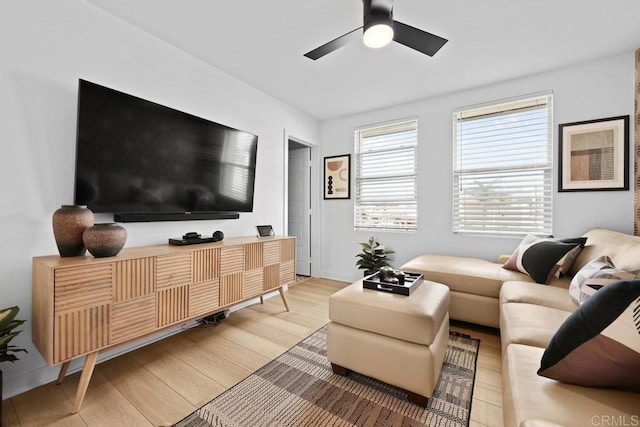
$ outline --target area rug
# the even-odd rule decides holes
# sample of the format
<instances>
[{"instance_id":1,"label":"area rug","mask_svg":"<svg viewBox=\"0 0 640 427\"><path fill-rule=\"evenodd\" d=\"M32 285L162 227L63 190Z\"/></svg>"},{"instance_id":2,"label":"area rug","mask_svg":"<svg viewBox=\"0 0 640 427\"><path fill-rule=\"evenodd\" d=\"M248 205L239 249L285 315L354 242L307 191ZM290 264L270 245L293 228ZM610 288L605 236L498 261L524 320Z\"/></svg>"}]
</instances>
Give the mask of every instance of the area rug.
<instances>
[{"instance_id":1,"label":"area rug","mask_svg":"<svg viewBox=\"0 0 640 427\"><path fill-rule=\"evenodd\" d=\"M441 374L433 397L429 399L427 406L423 407L408 402L407 393L403 390L368 377L351 372L345 377L333 374L330 364L326 358L326 325L233 387L200 408L175 425L179 427L202 427L209 426L232 427L267 426L468 426L469 422L478 351L480 340L451 332Z\"/></svg>"}]
</instances>

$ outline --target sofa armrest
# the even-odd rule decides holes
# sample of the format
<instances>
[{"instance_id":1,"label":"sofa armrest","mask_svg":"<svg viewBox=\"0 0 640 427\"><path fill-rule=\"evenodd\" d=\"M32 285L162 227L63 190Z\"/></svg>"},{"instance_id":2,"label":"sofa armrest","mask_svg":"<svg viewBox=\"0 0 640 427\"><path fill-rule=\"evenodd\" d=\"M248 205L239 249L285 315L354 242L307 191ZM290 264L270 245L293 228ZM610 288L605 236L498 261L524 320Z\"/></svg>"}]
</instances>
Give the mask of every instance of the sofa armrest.
<instances>
[{"instance_id":1,"label":"sofa armrest","mask_svg":"<svg viewBox=\"0 0 640 427\"><path fill-rule=\"evenodd\" d=\"M512 254L500 254L498 257L496 262L500 264L504 264L505 263L510 259L511 255Z\"/></svg>"}]
</instances>

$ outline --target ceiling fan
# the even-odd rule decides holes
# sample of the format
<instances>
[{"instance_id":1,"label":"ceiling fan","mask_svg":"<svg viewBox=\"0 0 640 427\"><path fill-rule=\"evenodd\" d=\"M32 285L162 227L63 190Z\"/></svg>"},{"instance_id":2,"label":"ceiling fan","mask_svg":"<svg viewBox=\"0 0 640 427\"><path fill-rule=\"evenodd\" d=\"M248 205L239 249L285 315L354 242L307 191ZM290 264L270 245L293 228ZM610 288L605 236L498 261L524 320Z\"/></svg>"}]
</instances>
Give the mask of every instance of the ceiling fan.
<instances>
[{"instance_id":1,"label":"ceiling fan","mask_svg":"<svg viewBox=\"0 0 640 427\"><path fill-rule=\"evenodd\" d=\"M363 0L363 7L364 25L329 42L303 55L313 60L316 60L361 37L360 30L364 29L362 36L365 45L372 48L377 48L385 46L393 40L408 47L430 56L434 55L448 40L438 36L397 21L393 20L393 0Z\"/></svg>"}]
</instances>

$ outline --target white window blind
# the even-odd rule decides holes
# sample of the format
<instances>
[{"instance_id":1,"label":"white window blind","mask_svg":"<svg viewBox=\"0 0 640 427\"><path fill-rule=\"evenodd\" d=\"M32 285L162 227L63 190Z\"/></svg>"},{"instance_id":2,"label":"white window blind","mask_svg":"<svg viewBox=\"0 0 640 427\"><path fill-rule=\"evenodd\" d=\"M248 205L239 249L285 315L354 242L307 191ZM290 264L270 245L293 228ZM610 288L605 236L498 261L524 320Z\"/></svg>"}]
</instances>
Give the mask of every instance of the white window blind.
<instances>
[{"instance_id":1,"label":"white window blind","mask_svg":"<svg viewBox=\"0 0 640 427\"><path fill-rule=\"evenodd\" d=\"M417 119L413 119L355 130L355 153L356 179L354 219L355 229L412 230L417 230Z\"/></svg>"},{"instance_id":2,"label":"white window blind","mask_svg":"<svg viewBox=\"0 0 640 427\"><path fill-rule=\"evenodd\" d=\"M497 234L550 234L552 230L552 101L550 93L541 96L463 110L454 112L453 195L453 232Z\"/></svg>"}]
</instances>

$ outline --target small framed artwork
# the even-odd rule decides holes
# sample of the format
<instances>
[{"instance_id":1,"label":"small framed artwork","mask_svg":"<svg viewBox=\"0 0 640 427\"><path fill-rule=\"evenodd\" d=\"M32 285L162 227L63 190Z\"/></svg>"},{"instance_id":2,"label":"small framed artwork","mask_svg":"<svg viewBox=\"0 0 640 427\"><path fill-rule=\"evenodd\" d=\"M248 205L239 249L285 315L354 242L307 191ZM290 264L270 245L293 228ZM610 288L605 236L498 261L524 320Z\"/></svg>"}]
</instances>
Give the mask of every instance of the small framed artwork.
<instances>
[{"instance_id":1,"label":"small framed artwork","mask_svg":"<svg viewBox=\"0 0 640 427\"><path fill-rule=\"evenodd\" d=\"M582 191L602 191L629 190L629 116L623 116L563 124L559 124L559 192Z\"/></svg>"},{"instance_id":2,"label":"small framed artwork","mask_svg":"<svg viewBox=\"0 0 640 427\"><path fill-rule=\"evenodd\" d=\"M324 199L350 199L350 154L343 155L324 158Z\"/></svg>"}]
</instances>

